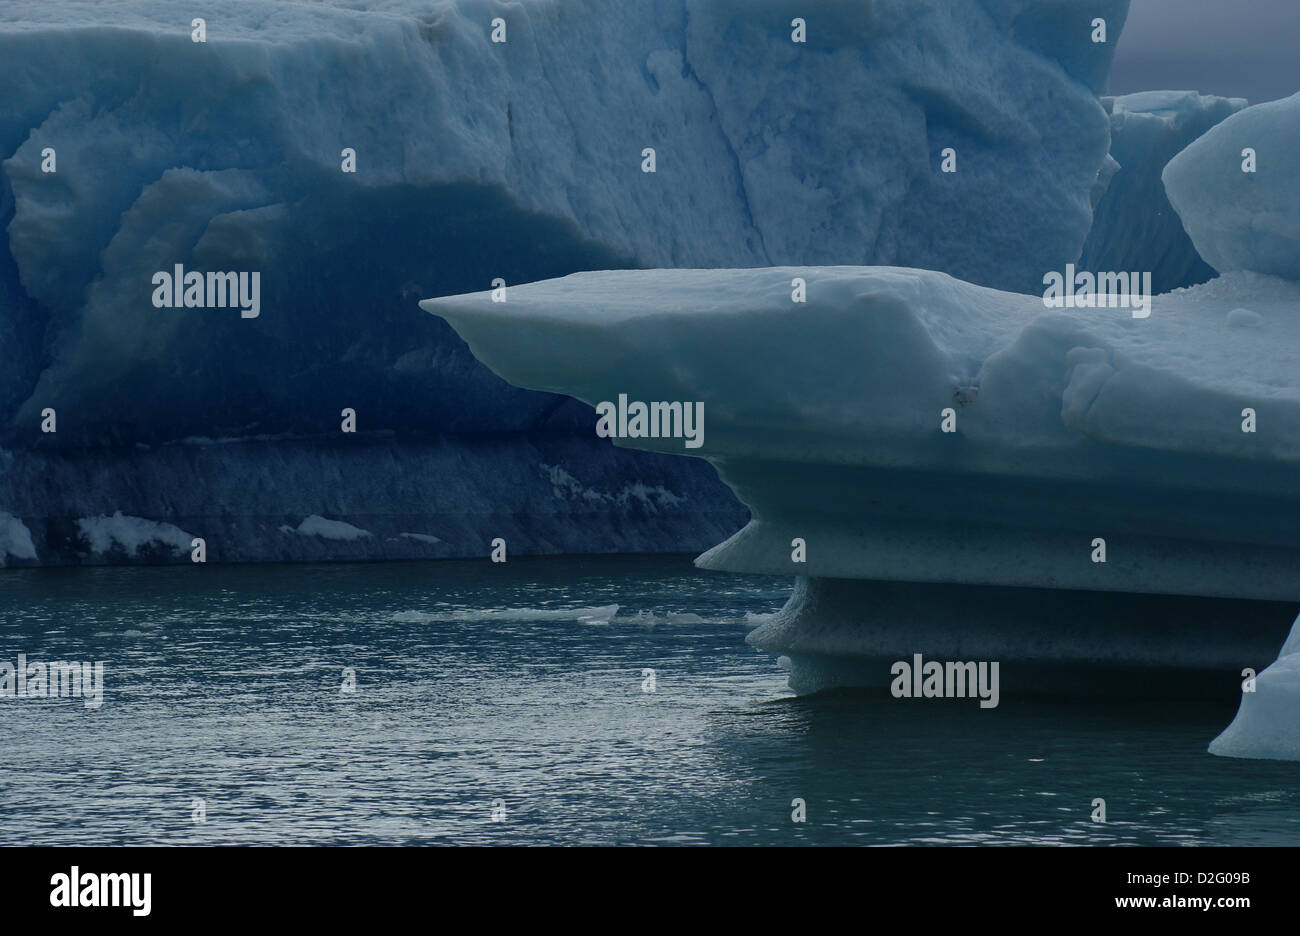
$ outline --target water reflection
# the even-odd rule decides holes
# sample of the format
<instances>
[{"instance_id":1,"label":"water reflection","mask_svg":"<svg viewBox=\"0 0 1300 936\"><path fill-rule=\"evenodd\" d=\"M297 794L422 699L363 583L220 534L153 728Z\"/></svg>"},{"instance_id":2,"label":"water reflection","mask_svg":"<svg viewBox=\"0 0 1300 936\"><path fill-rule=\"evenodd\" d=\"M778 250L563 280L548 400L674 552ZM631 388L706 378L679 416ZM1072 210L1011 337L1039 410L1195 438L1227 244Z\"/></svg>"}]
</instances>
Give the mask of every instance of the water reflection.
<instances>
[{"instance_id":1,"label":"water reflection","mask_svg":"<svg viewBox=\"0 0 1300 936\"><path fill-rule=\"evenodd\" d=\"M104 660L106 704L95 712L67 699L0 700L0 832L6 840L57 843L863 843L1300 843L1300 765L1222 760L1205 754L1205 744L1232 717L1232 704L1129 704L1005 698L995 711L967 702L908 702L863 692L794 699L775 661L743 644L746 613L775 611L789 592L785 581L697 572L685 557L323 566L22 570L0 574L0 658ZM1089 818L1096 796L1107 800L1107 824ZM790 822L795 797L806 801L807 823ZM341 692L345 667L355 672L356 693ZM206 823L192 821L194 799L205 802ZM654 693L644 691L646 670L654 670Z\"/></svg>"}]
</instances>

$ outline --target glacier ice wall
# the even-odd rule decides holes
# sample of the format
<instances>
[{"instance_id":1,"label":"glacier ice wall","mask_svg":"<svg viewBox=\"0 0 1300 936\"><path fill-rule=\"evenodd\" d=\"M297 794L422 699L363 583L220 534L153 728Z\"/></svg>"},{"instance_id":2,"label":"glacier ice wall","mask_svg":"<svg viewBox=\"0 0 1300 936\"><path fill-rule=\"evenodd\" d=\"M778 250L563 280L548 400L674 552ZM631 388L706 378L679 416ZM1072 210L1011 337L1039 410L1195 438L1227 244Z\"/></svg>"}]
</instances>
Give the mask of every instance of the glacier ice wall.
<instances>
[{"instance_id":1,"label":"glacier ice wall","mask_svg":"<svg viewBox=\"0 0 1300 936\"><path fill-rule=\"evenodd\" d=\"M205 440L93 453L57 449L12 455L0 483L7 488L8 514L0 514L0 558L10 566L70 563L189 562L189 538L161 534L159 523L205 540L208 562L432 559L488 556L493 538L505 538L511 555L702 550L744 523L747 516L708 466L694 461L594 445L591 436L543 432L452 435L430 438L371 437L354 440L289 438ZM341 522L371 534L357 539L321 536Z\"/></svg>"},{"instance_id":2,"label":"glacier ice wall","mask_svg":"<svg viewBox=\"0 0 1300 936\"><path fill-rule=\"evenodd\" d=\"M674 479L630 456L598 455L588 409L570 400L512 388L480 366L445 324L414 309L417 297L483 289L498 275L512 285L580 270L656 266L760 266L772 263L908 263L1011 289L1035 289L1042 270L1075 258L1091 223L1091 195L1110 140L1107 118L1098 101L1128 0L890 0L801 4L772 0L450 2L446 0L213 1L184 12L166 0L129 0L111 5L55 0L0 8L0 360L0 445L28 469L0 476L0 505L33 528L43 561L76 560L86 542L65 543L65 526L81 516L129 515L169 522L209 511L181 457L158 457L156 448L190 440L285 439L290 461L315 440L337 439L342 408L356 409L360 436L396 438L441 460L451 437L505 434L558 436L586 439L589 460L630 466L618 486L683 482L699 498L690 507L744 516L706 466L688 463ZM189 270L261 270L261 316L245 320L230 309L153 309L151 274L178 264ZM71 507L73 495L36 468L79 457L100 491L96 503ZM303 477L317 497L302 513L339 518L352 508L338 488ZM161 515L132 476L107 476L95 463L150 475L172 495ZM511 493L487 484L466 485L466 516L491 511ZM275 486L275 460L258 466L236 459L231 471ZM662 548L687 548L687 508ZM1090 42L1092 17L1109 18L1109 42ZM936 171L943 147L956 149L958 173ZM352 462L332 464L321 447L323 477L352 472ZM245 532L244 556L264 556L261 536ZM807 43L790 42L793 17L807 18ZM193 15L206 17L206 43L190 41ZM44 409L58 412L58 433L39 432ZM491 19L505 18L507 43L491 42ZM656 148L656 173L641 172L643 148ZM340 172L343 148L355 149L357 172ZM233 491L228 517L255 509ZM56 152L57 172L41 171L47 147ZM242 450L274 458L269 444ZM419 513L418 500L388 507ZM47 479L24 490L17 477ZM541 477L537 462L515 473Z\"/></svg>"},{"instance_id":3,"label":"glacier ice wall","mask_svg":"<svg viewBox=\"0 0 1300 936\"><path fill-rule=\"evenodd\" d=\"M1111 115L1111 154L1117 165L1094 211L1093 224L1077 267L1095 272L1116 271L1150 271L1156 294L1205 282L1216 272L1200 257L1166 195L1161 173L1171 158L1211 128L1247 105L1245 99L1216 97L1188 91L1153 91L1101 99Z\"/></svg>"}]
</instances>

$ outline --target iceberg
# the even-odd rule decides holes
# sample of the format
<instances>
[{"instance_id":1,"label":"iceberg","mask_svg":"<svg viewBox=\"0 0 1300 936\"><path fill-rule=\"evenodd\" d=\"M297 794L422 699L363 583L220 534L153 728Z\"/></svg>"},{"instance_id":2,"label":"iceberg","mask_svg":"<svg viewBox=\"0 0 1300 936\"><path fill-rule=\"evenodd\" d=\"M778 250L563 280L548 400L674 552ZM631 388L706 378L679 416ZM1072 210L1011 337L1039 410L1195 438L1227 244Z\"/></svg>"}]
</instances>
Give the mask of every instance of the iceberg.
<instances>
[{"instance_id":1,"label":"iceberg","mask_svg":"<svg viewBox=\"0 0 1300 936\"><path fill-rule=\"evenodd\" d=\"M1298 618L1296 624L1274 663L1255 676L1244 673L1243 688L1239 712L1229 727L1210 744L1210 753L1240 758L1300 760L1300 623Z\"/></svg>"},{"instance_id":2,"label":"iceberg","mask_svg":"<svg viewBox=\"0 0 1300 936\"><path fill-rule=\"evenodd\" d=\"M752 513L746 526L696 559L702 568L796 576L793 594L781 612L756 620L748 642L778 655L796 692L889 683L899 660L995 661L1004 689L1200 695L1244 678L1239 714L1209 750L1226 756L1300 759L1300 575L1300 315L1300 176L1294 172L1300 96L1236 111L1240 103L1165 93L1119 103L1119 114L1133 113L1148 156L1182 133L1199 134L1161 173L1196 251L1222 274L1206 283L1153 295L1128 277L1067 268L1040 297L993 289L930 270L879 266L588 272L519 287L504 304L486 292L426 300L421 307L447 320L479 359L512 384L570 394L605 411L618 399L617 445L706 459ZM662 402L637 424L626 401L696 401L702 445L687 451ZM1114 165L1098 175L1150 205L1155 159L1122 182ZM1152 245L1168 277L1187 270L1188 251L1170 236ZM1135 257L1133 244L1100 238L1116 257Z\"/></svg>"},{"instance_id":3,"label":"iceberg","mask_svg":"<svg viewBox=\"0 0 1300 936\"><path fill-rule=\"evenodd\" d=\"M1128 0L878 0L874 3L700 0L677 3L538 0L501 5L473 0L217 0L184 12L167 0L128 0L110 5L44 0L0 8L0 222L0 444L12 458L0 476L0 506L29 525L42 563L75 562L87 551L71 520L118 511L208 536L211 556L229 559L474 555L485 530L432 544L406 537L397 516L458 532L520 497L554 518L570 509L568 529L548 535L511 520L519 551L586 550L582 517L595 510L616 526L639 485L690 499L679 507L657 501L657 530L634 534L637 548L694 549L686 520L701 509L733 522L745 513L706 467L692 461L670 469L632 452L612 457L585 431L590 412L568 399L511 388L488 372L441 321L414 310L415 299L542 280L584 270L650 267L765 267L777 264L896 264L945 271L969 281L1011 290L1035 290L1042 271L1075 260L1092 224L1092 201L1110 143L1109 119L1099 101ZM226 305L157 307L154 277L177 270L217 275L260 273L257 317ZM462 502L425 508L426 490L397 482L407 498L342 492L342 477L414 475L436 462ZM362 541L281 536L278 528L317 514L374 532ZM222 457L237 478L278 489L282 502L242 488L216 506L202 490ZM558 466L610 497L585 503L553 496L543 465ZM510 470L466 477L493 435L510 439ZM67 487L72 463L93 474L97 497ZM338 431L343 409L355 411L361 447ZM547 446L571 451L563 464L537 454ZM1108 22L1107 42L1091 40L1096 17ZM41 433L45 411L57 412L58 432ZM528 495L505 488L505 478L527 479Z\"/></svg>"},{"instance_id":4,"label":"iceberg","mask_svg":"<svg viewBox=\"0 0 1300 936\"><path fill-rule=\"evenodd\" d=\"M933 271L874 267L589 272L516 288L504 304L487 292L424 301L423 308L447 320L481 361L514 385L570 394L593 405L617 399L702 402L706 430L701 448L687 451L678 438L623 435L615 444L706 459L752 513L748 525L698 558L701 568L798 576L788 607L750 634L751 643L792 660L791 685L799 691L888 679L888 663L922 650L928 658L967 659L977 648L1003 662L1003 685L1058 684L1053 666L1091 662L1133 681L1139 667L1218 678L1273 656L1300 603L1300 490L1294 483L1300 452L1300 283L1245 270L1151 299L1148 318L1110 305L1047 309L1044 299L976 286ZM1233 324L1243 302L1255 319L1251 328Z\"/></svg>"}]
</instances>

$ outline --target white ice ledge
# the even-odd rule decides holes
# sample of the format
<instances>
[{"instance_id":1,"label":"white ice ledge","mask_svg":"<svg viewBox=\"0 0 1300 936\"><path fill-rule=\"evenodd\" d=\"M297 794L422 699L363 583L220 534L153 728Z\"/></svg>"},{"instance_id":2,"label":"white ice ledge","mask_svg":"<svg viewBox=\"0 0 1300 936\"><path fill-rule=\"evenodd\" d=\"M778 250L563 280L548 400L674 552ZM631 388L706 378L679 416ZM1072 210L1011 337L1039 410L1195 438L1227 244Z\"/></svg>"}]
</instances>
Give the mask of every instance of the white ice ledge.
<instances>
[{"instance_id":1,"label":"white ice ledge","mask_svg":"<svg viewBox=\"0 0 1300 936\"><path fill-rule=\"evenodd\" d=\"M1145 319L1126 308L1046 309L1041 298L981 288L931 271L881 267L590 272L509 289L505 303L486 292L425 301L422 307L448 320L480 360L515 385L566 393L592 403L618 400L704 402L704 445L687 450L680 439L620 439L617 444L706 457L754 514L749 526L699 559L704 568L824 577L1037 587L1295 601L1300 595L1300 351L1300 284L1246 271L1155 298ZM806 562L792 562L792 539L806 541ZM794 279L805 281L807 302L791 301ZM1106 562L1093 562L1096 538L1106 542ZM955 416L955 432L941 431L946 408Z\"/></svg>"}]
</instances>

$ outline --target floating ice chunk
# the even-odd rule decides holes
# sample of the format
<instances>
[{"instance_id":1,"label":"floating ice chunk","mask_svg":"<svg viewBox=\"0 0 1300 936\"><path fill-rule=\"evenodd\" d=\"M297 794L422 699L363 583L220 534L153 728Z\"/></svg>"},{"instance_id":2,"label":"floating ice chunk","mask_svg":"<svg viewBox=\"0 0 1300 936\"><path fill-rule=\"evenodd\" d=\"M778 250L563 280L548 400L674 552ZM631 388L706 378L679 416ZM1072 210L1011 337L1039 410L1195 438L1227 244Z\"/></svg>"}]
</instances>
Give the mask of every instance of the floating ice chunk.
<instances>
[{"instance_id":1,"label":"floating ice chunk","mask_svg":"<svg viewBox=\"0 0 1300 936\"><path fill-rule=\"evenodd\" d=\"M1238 714L1228 728L1211 743L1208 750L1215 755L1244 758L1300 760L1300 618L1298 618L1289 638L1274 662L1255 677L1252 691L1243 691Z\"/></svg>"},{"instance_id":2,"label":"floating ice chunk","mask_svg":"<svg viewBox=\"0 0 1300 936\"><path fill-rule=\"evenodd\" d=\"M552 622L576 622L597 625L609 624L618 612L619 604L584 607L566 609L513 608L503 609L470 609L434 612L408 611L394 613L393 620L402 623L439 623Z\"/></svg>"},{"instance_id":3,"label":"floating ice chunk","mask_svg":"<svg viewBox=\"0 0 1300 936\"><path fill-rule=\"evenodd\" d=\"M1201 256L1217 271L1250 270L1300 280L1300 93L1281 100L1255 105L1232 115L1185 148L1167 164L1163 176L1166 192Z\"/></svg>"}]
</instances>

